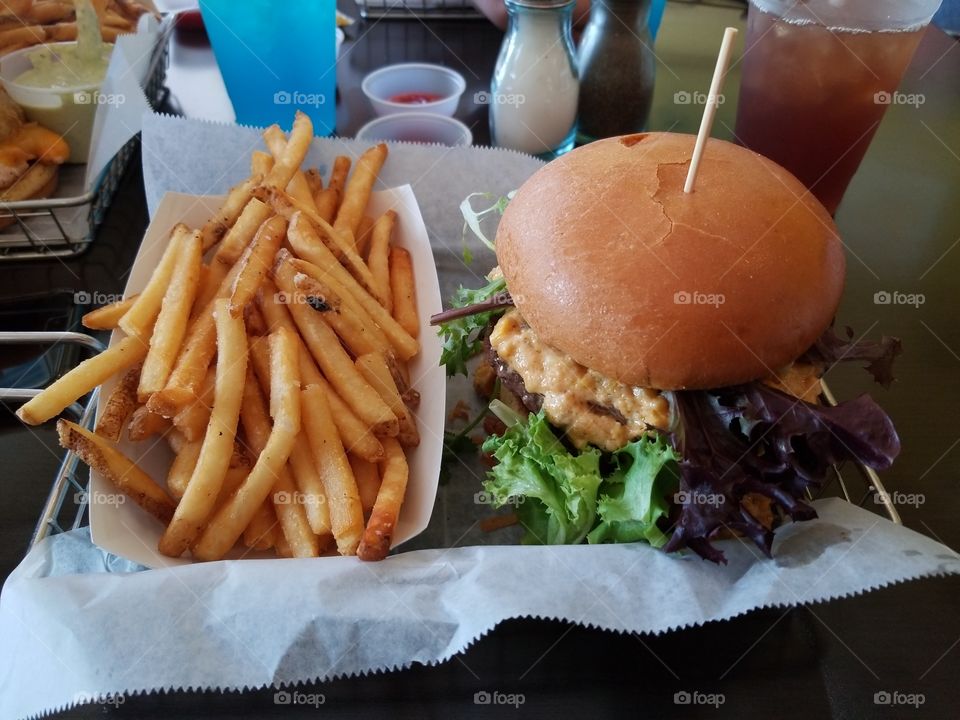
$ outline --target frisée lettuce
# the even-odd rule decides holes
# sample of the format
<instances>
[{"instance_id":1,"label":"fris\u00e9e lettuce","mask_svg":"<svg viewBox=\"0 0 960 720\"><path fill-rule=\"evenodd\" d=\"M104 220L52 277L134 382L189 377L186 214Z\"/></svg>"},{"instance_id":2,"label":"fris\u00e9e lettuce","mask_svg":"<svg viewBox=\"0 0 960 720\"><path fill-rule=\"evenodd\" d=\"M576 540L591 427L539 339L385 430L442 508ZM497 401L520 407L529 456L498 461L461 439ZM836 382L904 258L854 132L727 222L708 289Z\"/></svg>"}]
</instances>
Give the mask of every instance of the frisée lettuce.
<instances>
[{"instance_id":1,"label":"fris\u00e9e lettuce","mask_svg":"<svg viewBox=\"0 0 960 720\"><path fill-rule=\"evenodd\" d=\"M667 542L667 537L656 524L670 508L666 495L676 487L676 470L664 470L677 458L664 438L645 436L613 454L612 463L602 463L601 451L593 448L571 453L554 433L542 412L523 417L499 401L493 401L490 409L508 426L504 435L488 437L482 447L499 461L489 473L483 487L494 507L515 505L517 515L525 530L523 544L575 544L587 539L590 543L646 541L658 547ZM610 473L602 469L604 464L613 464Z\"/></svg>"}]
</instances>

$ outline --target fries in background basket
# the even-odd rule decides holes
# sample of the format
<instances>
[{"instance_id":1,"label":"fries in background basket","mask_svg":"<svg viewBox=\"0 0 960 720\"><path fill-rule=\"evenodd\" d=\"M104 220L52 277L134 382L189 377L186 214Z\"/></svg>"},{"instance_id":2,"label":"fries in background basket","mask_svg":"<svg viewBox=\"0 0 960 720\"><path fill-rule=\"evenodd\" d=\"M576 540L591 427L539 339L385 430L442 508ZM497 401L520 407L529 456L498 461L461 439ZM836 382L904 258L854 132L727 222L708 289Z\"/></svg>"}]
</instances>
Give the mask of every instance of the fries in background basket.
<instances>
[{"instance_id":1,"label":"fries in background basket","mask_svg":"<svg viewBox=\"0 0 960 720\"><path fill-rule=\"evenodd\" d=\"M290 137L274 126L264 132L266 150L253 151L250 177L231 188L218 211L199 227L173 226L166 248L139 294L86 314L83 324L94 329L113 329L118 333L110 349L80 364L20 408L18 417L32 425L49 420L101 383L113 378L113 391L103 398L95 433L61 419L60 442L166 526L158 548L169 557L189 553L197 560L217 560L238 546L242 552L271 550L280 557L314 557L329 549L371 561L385 557L392 542L410 471L405 452L420 442L405 363L419 352L417 311L411 256L391 243L398 214L368 209L371 191L387 156L386 145L373 146L352 164L346 156L334 159L326 183L318 170L302 168L313 135L309 119L298 112ZM167 442L176 456L159 484L114 446L125 432L132 441Z\"/></svg>"}]
</instances>

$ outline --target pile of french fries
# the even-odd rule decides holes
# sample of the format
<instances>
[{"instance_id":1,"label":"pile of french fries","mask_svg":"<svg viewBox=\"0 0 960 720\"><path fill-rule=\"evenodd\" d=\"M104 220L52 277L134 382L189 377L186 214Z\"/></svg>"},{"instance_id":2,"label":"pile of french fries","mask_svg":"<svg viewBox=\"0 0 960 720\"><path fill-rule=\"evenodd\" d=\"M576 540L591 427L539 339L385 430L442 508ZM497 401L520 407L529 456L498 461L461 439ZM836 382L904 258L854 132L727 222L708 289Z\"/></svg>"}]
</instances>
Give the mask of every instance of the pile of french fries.
<instances>
[{"instance_id":1,"label":"pile of french fries","mask_svg":"<svg viewBox=\"0 0 960 720\"><path fill-rule=\"evenodd\" d=\"M188 552L200 560L222 559L238 542L257 550L273 549L278 556L311 557L331 550L369 560L382 559L388 552L409 477L405 449L420 444L415 415L420 395L410 386L407 362L419 352L419 324L410 254L390 241L398 217L392 210L375 219L365 215L374 182L388 155L385 144L370 148L358 158L351 174L349 157L337 157L326 186L317 169L300 170L313 136L310 118L298 112L289 138L275 125L263 133L269 152L254 151L250 177L232 189L218 212L199 230L178 224L142 293L86 314L83 325L93 329L119 329L126 335L104 352L80 364L21 407L16 414L29 425L45 422L109 378L118 377L92 432L64 419L58 420L59 441L166 526L158 550L174 558ZM130 440L165 439L176 454L163 488L115 447L125 428Z\"/></svg>"},{"instance_id":2,"label":"pile of french fries","mask_svg":"<svg viewBox=\"0 0 960 720\"><path fill-rule=\"evenodd\" d=\"M74 3L69 0L4 0L0 5L0 55L43 43L75 41L78 33ZM139 17L151 10L135 0L93 0L93 5L100 20L101 34L105 41L114 42L119 35L134 32Z\"/></svg>"}]
</instances>

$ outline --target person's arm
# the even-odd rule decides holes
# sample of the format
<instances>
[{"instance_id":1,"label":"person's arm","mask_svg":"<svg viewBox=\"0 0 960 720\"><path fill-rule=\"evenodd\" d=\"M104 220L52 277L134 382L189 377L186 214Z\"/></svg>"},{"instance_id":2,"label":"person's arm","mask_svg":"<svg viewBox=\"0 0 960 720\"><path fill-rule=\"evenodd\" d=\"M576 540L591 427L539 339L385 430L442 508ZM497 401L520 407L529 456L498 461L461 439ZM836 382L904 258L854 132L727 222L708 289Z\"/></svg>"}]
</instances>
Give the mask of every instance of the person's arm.
<instances>
[{"instance_id":1,"label":"person's arm","mask_svg":"<svg viewBox=\"0 0 960 720\"><path fill-rule=\"evenodd\" d=\"M506 29L508 15L505 7L504 0L473 0L474 4L480 12L484 14L494 25L501 29ZM574 12L574 25L578 25L586 21L590 8L590 0L577 0Z\"/></svg>"}]
</instances>

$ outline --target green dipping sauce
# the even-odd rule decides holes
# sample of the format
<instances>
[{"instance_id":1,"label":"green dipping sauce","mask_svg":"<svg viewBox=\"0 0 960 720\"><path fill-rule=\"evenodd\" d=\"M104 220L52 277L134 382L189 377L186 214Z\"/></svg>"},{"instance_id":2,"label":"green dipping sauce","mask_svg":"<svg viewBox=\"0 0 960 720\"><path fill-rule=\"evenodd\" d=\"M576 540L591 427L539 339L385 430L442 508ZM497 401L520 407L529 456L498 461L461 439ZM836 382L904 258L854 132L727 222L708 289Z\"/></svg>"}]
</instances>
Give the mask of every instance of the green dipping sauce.
<instances>
[{"instance_id":1,"label":"green dipping sauce","mask_svg":"<svg viewBox=\"0 0 960 720\"><path fill-rule=\"evenodd\" d=\"M100 83L105 76L113 48L112 44L103 46L95 57L86 57L80 50L79 46L75 45L70 47L62 47L55 49L40 49L28 55L33 67L17 76L14 82L23 86L55 89L82 86Z\"/></svg>"},{"instance_id":2,"label":"green dipping sauce","mask_svg":"<svg viewBox=\"0 0 960 720\"><path fill-rule=\"evenodd\" d=\"M40 48L28 54L33 69L24 71L13 82L30 87L48 89L69 88L100 83L105 76L113 46L102 41L99 20L88 0L80 0L76 5L77 26L78 30L77 41L74 45Z\"/></svg>"}]
</instances>

